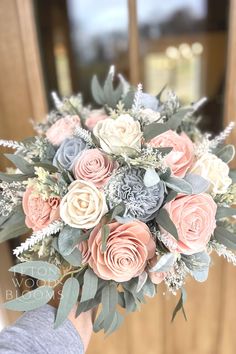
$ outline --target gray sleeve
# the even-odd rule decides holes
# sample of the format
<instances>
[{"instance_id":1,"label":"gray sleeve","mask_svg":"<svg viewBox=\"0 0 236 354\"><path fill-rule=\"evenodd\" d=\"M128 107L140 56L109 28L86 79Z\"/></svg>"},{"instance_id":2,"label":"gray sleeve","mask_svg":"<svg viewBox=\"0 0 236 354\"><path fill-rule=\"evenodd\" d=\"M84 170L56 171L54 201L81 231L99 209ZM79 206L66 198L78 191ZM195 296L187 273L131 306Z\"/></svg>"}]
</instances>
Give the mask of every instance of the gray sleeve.
<instances>
[{"instance_id":1,"label":"gray sleeve","mask_svg":"<svg viewBox=\"0 0 236 354\"><path fill-rule=\"evenodd\" d=\"M28 354L32 353L37 354L84 354L83 344L78 333L71 322L67 320L58 328L54 330L53 325L56 311L51 305L46 305L38 309L24 313L24 315L17 320L15 324L4 329L0 334L0 354Z\"/></svg>"}]
</instances>

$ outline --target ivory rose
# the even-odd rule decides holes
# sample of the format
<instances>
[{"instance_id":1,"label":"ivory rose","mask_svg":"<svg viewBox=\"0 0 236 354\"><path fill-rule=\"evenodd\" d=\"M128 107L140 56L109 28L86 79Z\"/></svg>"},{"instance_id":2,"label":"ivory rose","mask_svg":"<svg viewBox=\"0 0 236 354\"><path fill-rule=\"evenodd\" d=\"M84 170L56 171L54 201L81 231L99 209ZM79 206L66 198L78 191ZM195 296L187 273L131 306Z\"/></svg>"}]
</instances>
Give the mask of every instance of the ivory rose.
<instances>
[{"instance_id":1,"label":"ivory rose","mask_svg":"<svg viewBox=\"0 0 236 354\"><path fill-rule=\"evenodd\" d=\"M210 153L206 153L196 162L192 168L191 172L198 175L202 176L210 182L210 186L209 187L208 192L218 194L222 194L226 193L229 186L231 185L232 181L229 175L229 166L219 158L215 155Z\"/></svg>"},{"instance_id":2,"label":"ivory rose","mask_svg":"<svg viewBox=\"0 0 236 354\"><path fill-rule=\"evenodd\" d=\"M102 235L100 226L97 226L91 233L88 242L91 253L91 256L89 260L89 264L96 274L101 278L105 280L113 280L119 282L127 281L141 274L144 270L149 259L152 258L155 252L155 243L152 238L152 236L147 225L139 221L135 221L124 224L121 224L117 222L112 223L108 225L110 232L107 241L105 252L102 252Z\"/></svg>"},{"instance_id":3,"label":"ivory rose","mask_svg":"<svg viewBox=\"0 0 236 354\"><path fill-rule=\"evenodd\" d=\"M63 198L60 205L60 214L63 221L67 224L74 228L89 229L97 225L102 217L107 211L105 195L97 189L93 183L86 181L81 180L77 180L72 182L68 188L68 192Z\"/></svg>"},{"instance_id":4,"label":"ivory rose","mask_svg":"<svg viewBox=\"0 0 236 354\"><path fill-rule=\"evenodd\" d=\"M47 226L54 221L60 218L59 211L60 197L52 197L45 200L30 187L28 187L23 195L23 199L22 204L24 212L26 216L25 222L26 226L33 229L33 231L38 231Z\"/></svg>"},{"instance_id":5,"label":"ivory rose","mask_svg":"<svg viewBox=\"0 0 236 354\"><path fill-rule=\"evenodd\" d=\"M165 162L171 169L174 176L182 178L186 175L187 171L190 169L194 162L194 147L192 142L185 133L178 134L172 130L168 130L154 138L149 142L150 145L157 148L160 147L172 147L173 149L165 158Z\"/></svg>"},{"instance_id":6,"label":"ivory rose","mask_svg":"<svg viewBox=\"0 0 236 354\"><path fill-rule=\"evenodd\" d=\"M134 120L129 114L124 114L115 119L109 118L105 120L99 121L95 126L93 130L94 135L99 141L101 147L105 152L119 155L120 154L127 153L132 156L135 152L140 150L141 146L141 142L142 134L140 124L139 122Z\"/></svg>"},{"instance_id":7,"label":"ivory rose","mask_svg":"<svg viewBox=\"0 0 236 354\"><path fill-rule=\"evenodd\" d=\"M93 129L97 122L104 120L110 117L101 109L99 111L99 109L97 110L92 110L88 116L87 117L85 123L88 129L91 130Z\"/></svg>"},{"instance_id":8,"label":"ivory rose","mask_svg":"<svg viewBox=\"0 0 236 354\"><path fill-rule=\"evenodd\" d=\"M111 175L114 168L118 166L118 164L112 161L112 159L107 155L103 153L98 149L89 149L91 150L84 151L75 162L73 166L73 172L76 179L81 179L90 181L94 183L97 188L101 188L109 179Z\"/></svg>"},{"instance_id":9,"label":"ivory rose","mask_svg":"<svg viewBox=\"0 0 236 354\"><path fill-rule=\"evenodd\" d=\"M49 141L54 145L60 145L65 139L73 136L76 126L80 126L81 125L79 116L78 115L70 116L69 115L65 117L58 120L50 127L46 133L46 136Z\"/></svg>"},{"instance_id":10,"label":"ivory rose","mask_svg":"<svg viewBox=\"0 0 236 354\"><path fill-rule=\"evenodd\" d=\"M216 226L216 222L215 218L217 206L213 199L209 194L202 193L197 195L183 195L171 201L165 205L165 208L168 212L170 217L177 229L179 241L177 240L170 234L160 227L163 236L168 240L169 247L171 252L177 252L189 255L203 251L205 249Z\"/></svg>"}]
</instances>

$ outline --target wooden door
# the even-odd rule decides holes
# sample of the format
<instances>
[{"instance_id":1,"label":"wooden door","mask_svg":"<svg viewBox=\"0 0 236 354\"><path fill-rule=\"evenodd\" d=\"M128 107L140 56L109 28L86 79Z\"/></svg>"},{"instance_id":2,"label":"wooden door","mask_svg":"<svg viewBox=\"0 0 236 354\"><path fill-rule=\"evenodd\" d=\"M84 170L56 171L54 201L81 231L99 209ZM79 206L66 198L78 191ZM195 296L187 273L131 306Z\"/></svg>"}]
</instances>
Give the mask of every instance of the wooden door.
<instances>
[{"instance_id":1,"label":"wooden door","mask_svg":"<svg viewBox=\"0 0 236 354\"><path fill-rule=\"evenodd\" d=\"M172 310L178 299L167 293L163 286L159 286L159 292L156 298L149 300L139 313L128 315L122 327L114 334L105 339L103 333L94 334L87 354L107 353L112 354L179 354L235 354L236 338L234 334L234 325L236 321L236 312L234 304L236 296L236 269L221 258L213 258L213 265L207 282L202 284L198 283L189 279L186 285L188 296L186 307L188 322L179 314L174 323L170 323ZM1 0L0 5L0 66L1 70L0 89L0 135L4 138L20 139L32 134L29 118L41 119L46 112L45 93L42 78L37 39L35 33L34 19L31 0ZM225 104L225 123L231 120L236 120L235 88L236 76L234 61L236 57L236 1L231 0L230 35L227 80L227 92ZM11 283L10 277L6 277L8 265L12 262L7 243L0 248L0 283L2 295ZM5 167L5 162L1 160L1 167ZM133 1L129 1L130 7L134 6ZM138 74L134 73L134 82ZM8 322L14 320L8 316ZM2 258L3 253L7 259ZM133 42L134 47L138 44Z\"/></svg>"}]
</instances>

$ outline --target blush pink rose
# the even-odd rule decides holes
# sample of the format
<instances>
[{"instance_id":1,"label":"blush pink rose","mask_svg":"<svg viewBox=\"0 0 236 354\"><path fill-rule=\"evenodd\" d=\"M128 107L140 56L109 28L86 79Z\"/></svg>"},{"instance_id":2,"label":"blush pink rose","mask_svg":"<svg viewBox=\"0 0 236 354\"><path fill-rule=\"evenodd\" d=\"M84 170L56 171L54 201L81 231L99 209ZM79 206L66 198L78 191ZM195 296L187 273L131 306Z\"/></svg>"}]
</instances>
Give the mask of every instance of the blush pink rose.
<instances>
[{"instance_id":1,"label":"blush pink rose","mask_svg":"<svg viewBox=\"0 0 236 354\"><path fill-rule=\"evenodd\" d=\"M60 219L59 210L60 198L56 197L52 197L44 201L41 196L36 194L32 188L27 188L24 194L22 203L24 212L26 216L25 223L28 227L33 229L33 231L37 231L44 228L54 221Z\"/></svg>"},{"instance_id":2,"label":"blush pink rose","mask_svg":"<svg viewBox=\"0 0 236 354\"><path fill-rule=\"evenodd\" d=\"M178 134L172 130L168 130L154 138L149 142L150 145L157 148L160 147L172 147L173 149L165 158L165 162L171 169L174 176L182 178L186 175L187 171L192 167L194 160L194 147L192 142L185 133Z\"/></svg>"},{"instance_id":3,"label":"blush pink rose","mask_svg":"<svg viewBox=\"0 0 236 354\"><path fill-rule=\"evenodd\" d=\"M73 136L76 127L80 126L81 124L79 116L75 115L73 116L69 116L69 115L63 118L62 118L57 121L50 127L46 133L46 136L49 141L54 145L60 145L65 139Z\"/></svg>"},{"instance_id":4,"label":"blush pink rose","mask_svg":"<svg viewBox=\"0 0 236 354\"><path fill-rule=\"evenodd\" d=\"M88 242L91 253L91 256L89 260L89 265L99 277L105 280L113 280L119 282L127 281L141 274L144 270L147 264L147 261L154 256L155 250L155 243L147 225L139 221L133 221L133 222L122 224L115 222L108 225L110 232L107 241L105 253L102 252L102 240L101 229L98 225L91 233Z\"/></svg>"},{"instance_id":5,"label":"blush pink rose","mask_svg":"<svg viewBox=\"0 0 236 354\"><path fill-rule=\"evenodd\" d=\"M149 277L153 284L159 284L163 281L167 274L167 272L152 272L148 271L148 273ZM155 266L158 261L158 257L155 255L149 262L149 269Z\"/></svg>"},{"instance_id":6,"label":"blush pink rose","mask_svg":"<svg viewBox=\"0 0 236 354\"><path fill-rule=\"evenodd\" d=\"M177 252L189 255L200 252L205 250L207 245L216 226L216 222L215 218L217 206L213 199L210 195L203 193L196 195L185 195L171 201L165 205L165 208L168 212L171 219L175 225L178 233L179 240L176 240L172 235L161 229L162 232L168 242L170 251L173 252Z\"/></svg>"},{"instance_id":7,"label":"blush pink rose","mask_svg":"<svg viewBox=\"0 0 236 354\"><path fill-rule=\"evenodd\" d=\"M98 188L100 188L107 182L111 175L114 169L118 167L118 164L112 160L109 156L102 152L98 149L91 149L83 152L79 157L74 163L73 168L73 172L76 179L80 179L90 181Z\"/></svg>"},{"instance_id":8,"label":"blush pink rose","mask_svg":"<svg viewBox=\"0 0 236 354\"><path fill-rule=\"evenodd\" d=\"M91 112L86 119L85 123L88 129L91 130L93 129L97 122L104 120L110 117L108 116L107 116L103 110L92 110Z\"/></svg>"},{"instance_id":9,"label":"blush pink rose","mask_svg":"<svg viewBox=\"0 0 236 354\"><path fill-rule=\"evenodd\" d=\"M80 242L78 246L79 251L80 250L82 257L82 264L84 264L88 263L88 262L90 258L91 254L88 244L88 240L83 240L85 241Z\"/></svg>"}]
</instances>

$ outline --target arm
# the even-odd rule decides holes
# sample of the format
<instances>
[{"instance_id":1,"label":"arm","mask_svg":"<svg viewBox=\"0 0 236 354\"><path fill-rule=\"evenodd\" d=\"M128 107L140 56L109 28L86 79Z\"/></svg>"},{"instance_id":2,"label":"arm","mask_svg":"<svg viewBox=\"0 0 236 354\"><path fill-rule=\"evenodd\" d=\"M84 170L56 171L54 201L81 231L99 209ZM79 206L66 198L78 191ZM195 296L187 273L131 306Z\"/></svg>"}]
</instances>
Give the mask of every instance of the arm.
<instances>
[{"instance_id":1,"label":"arm","mask_svg":"<svg viewBox=\"0 0 236 354\"><path fill-rule=\"evenodd\" d=\"M54 329L53 326L56 309L48 304L38 309L25 313L21 318L17 320L15 324L3 330L0 334L0 353L9 354L27 354L31 353L40 354L44 353L51 354L84 354L91 336L92 330L92 313L90 312L82 314L75 320L75 308L71 313L68 320L65 321L58 329ZM79 333L83 335L80 337Z\"/></svg>"}]
</instances>

